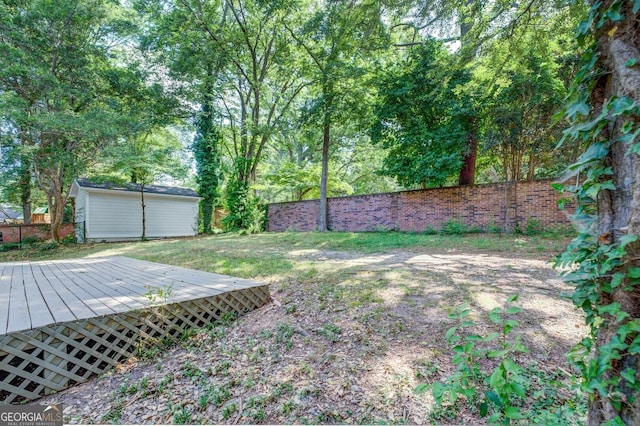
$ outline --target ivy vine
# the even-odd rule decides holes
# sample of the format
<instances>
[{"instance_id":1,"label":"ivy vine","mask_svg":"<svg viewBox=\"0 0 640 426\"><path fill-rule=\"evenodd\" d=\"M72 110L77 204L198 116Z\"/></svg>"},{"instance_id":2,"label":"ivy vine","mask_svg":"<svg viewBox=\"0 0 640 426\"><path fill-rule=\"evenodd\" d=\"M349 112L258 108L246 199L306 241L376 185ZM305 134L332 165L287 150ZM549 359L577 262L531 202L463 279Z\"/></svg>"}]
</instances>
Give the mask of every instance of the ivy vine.
<instances>
[{"instance_id":1,"label":"ivy vine","mask_svg":"<svg viewBox=\"0 0 640 426\"><path fill-rule=\"evenodd\" d=\"M578 143L585 147L585 151L569 169L580 178L575 185L553 185L560 191L573 194L576 201L576 210L573 218L580 233L556 261L556 265L567 268L564 278L576 287L571 297L574 304L585 312L590 333L569 353L569 357L581 371L583 390L593 397L605 397L619 413L625 404L632 404L640 394L640 378L634 368L624 368L624 358L640 356L640 318L633 318L613 296L616 291L630 291L640 285L640 268L630 263L626 252L638 241L638 236L629 234L617 238L599 233L598 201L601 191L616 191L614 171L607 160L614 144L624 144L627 155L640 155L640 105L631 97L612 97L604 102L600 111L591 102L591 96L598 88L599 80L606 76L606 70L601 66L596 35L607 34L610 38L617 29L617 23L624 20L629 10L636 16L640 8L640 1L612 1L603 6L603 2L594 2L585 21L579 26L577 38L584 50L582 62L571 89L570 102L562 113L573 123L565 132L562 143ZM627 67L639 66L637 57L626 62ZM611 424L623 424L619 416Z\"/></svg>"}]
</instances>

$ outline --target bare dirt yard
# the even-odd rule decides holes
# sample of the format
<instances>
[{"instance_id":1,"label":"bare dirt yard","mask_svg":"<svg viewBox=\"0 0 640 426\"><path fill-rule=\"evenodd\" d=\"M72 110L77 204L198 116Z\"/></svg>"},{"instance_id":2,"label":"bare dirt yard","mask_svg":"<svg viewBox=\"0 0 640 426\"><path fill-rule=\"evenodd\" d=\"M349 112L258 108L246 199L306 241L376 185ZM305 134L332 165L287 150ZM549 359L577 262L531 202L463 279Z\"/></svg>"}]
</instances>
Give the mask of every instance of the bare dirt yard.
<instances>
[{"instance_id":1,"label":"bare dirt yard","mask_svg":"<svg viewBox=\"0 0 640 426\"><path fill-rule=\"evenodd\" d=\"M146 353L104 376L42 399L42 403L63 403L65 423L182 424L335 424L485 424L473 401L459 400L456 406L435 407L431 393L415 394L416 385L441 381L454 372L453 352L444 335L455 322L447 316L463 303L471 308L472 332L484 335L497 330L487 314L517 292L523 311L513 317L521 323L509 337L520 335L530 351L512 359L528 374L527 397L519 402L529 422L579 424L583 421L580 396L569 388L573 372L564 355L587 333L581 313L563 295L571 291L548 262L561 242L512 236L496 237L444 237L428 242L388 244L381 240L377 248L324 242L317 236L282 236L278 237L214 237L184 241L95 246L64 254L88 256L120 254L269 281L273 302L234 321L223 322L188 336L172 347ZM493 368L492 360L481 360L485 373Z\"/></svg>"}]
</instances>

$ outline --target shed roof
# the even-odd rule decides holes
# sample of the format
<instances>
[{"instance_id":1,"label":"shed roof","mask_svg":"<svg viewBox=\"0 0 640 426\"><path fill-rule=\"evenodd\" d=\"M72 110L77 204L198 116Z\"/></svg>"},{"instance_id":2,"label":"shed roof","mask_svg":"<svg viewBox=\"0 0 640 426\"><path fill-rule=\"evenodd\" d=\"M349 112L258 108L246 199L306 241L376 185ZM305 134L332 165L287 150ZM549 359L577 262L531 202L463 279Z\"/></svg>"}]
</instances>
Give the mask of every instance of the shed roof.
<instances>
[{"instance_id":1,"label":"shed roof","mask_svg":"<svg viewBox=\"0 0 640 426\"><path fill-rule=\"evenodd\" d=\"M82 178L75 180L79 187L90 189L95 189L119 191L132 192L140 192L141 186L140 184L127 183L128 184L102 183L91 182L90 180ZM199 197L198 193L193 190L188 188L172 187L156 185L144 185L144 192L154 194L178 196L193 197Z\"/></svg>"},{"instance_id":2,"label":"shed roof","mask_svg":"<svg viewBox=\"0 0 640 426\"><path fill-rule=\"evenodd\" d=\"M0 222L4 221L7 219L17 219L21 214L18 212L13 210L13 209L1 206L0 207Z\"/></svg>"}]
</instances>

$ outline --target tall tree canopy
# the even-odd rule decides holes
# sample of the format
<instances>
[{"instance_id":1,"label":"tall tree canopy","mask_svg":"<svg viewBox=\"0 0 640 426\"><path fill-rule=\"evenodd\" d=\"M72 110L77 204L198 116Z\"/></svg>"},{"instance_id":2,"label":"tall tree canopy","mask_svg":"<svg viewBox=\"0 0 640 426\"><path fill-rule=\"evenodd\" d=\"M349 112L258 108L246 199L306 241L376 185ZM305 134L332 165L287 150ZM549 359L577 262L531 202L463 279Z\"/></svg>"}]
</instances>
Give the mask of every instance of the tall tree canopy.
<instances>
[{"instance_id":1,"label":"tall tree canopy","mask_svg":"<svg viewBox=\"0 0 640 426\"><path fill-rule=\"evenodd\" d=\"M461 154L468 139L469 112L466 100L462 98L461 87L468 79L464 71L451 71L447 68L449 55L441 43L428 38L423 45L417 46L404 63L396 65L395 69L388 70L379 83L379 99L371 134L373 143L380 143L389 150L381 172L396 177L401 184L409 187L418 184L424 187L441 186L458 173L463 162Z\"/></svg>"},{"instance_id":2,"label":"tall tree canopy","mask_svg":"<svg viewBox=\"0 0 640 426\"><path fill-rule=\"evenodd\" d=\"M124 135L137 133L153 114L140 115L140 105L148 101L147 94L162 93L161 87L144 87L144 76L135 68L115 63L111 58L127 52L126 37L132 27L124 12L116 3L99 0L63 0L55 2L43 0L22 0L0 4L0 54L4 59L0 64L0 88L3 118L15 131L15 137L21 141L19 148L31 161L31 166L39 186L47 196L52 223L52 237L58 241L63 211L67 202L71 180L87 171L101 149Z\"/></svg>"}]
</instances>

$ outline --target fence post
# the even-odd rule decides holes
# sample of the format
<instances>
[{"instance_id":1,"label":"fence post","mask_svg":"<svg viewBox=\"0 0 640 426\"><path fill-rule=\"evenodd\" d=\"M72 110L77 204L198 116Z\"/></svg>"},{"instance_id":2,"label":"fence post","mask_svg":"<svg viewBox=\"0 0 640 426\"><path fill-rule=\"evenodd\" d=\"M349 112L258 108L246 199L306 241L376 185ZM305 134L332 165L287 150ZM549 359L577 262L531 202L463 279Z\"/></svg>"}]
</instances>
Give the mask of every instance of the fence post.
<instances>
[{"instance_id":1,"label":"fence post","mask_svg":"<svg viewBox=\"0 0 640 426\"><path fill-rule=\"evenodd\" d=\"M21 249L22 247L22 227L23 226L19 225L19 245Z\"/></svg>"}]
</instances>

